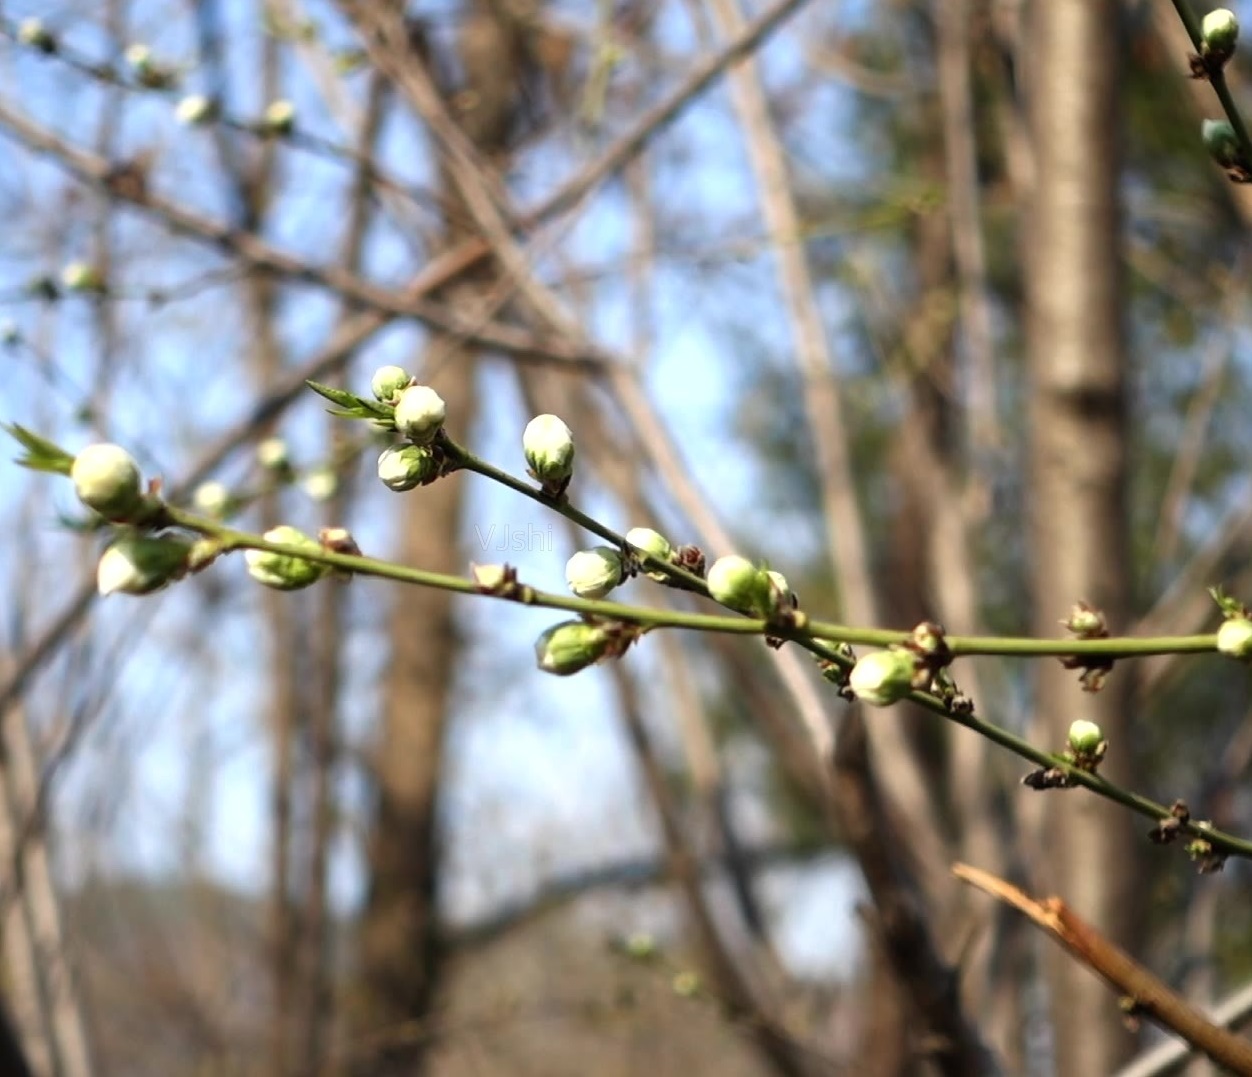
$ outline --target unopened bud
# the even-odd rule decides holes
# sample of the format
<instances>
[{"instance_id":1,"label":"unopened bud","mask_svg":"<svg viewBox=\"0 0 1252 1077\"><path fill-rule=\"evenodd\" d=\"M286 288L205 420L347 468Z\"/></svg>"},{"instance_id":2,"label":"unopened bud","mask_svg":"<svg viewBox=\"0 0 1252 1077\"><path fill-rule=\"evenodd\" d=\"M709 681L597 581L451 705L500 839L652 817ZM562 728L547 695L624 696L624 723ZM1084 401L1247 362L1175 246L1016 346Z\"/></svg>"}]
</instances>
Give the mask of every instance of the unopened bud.
<instances>
[{"instance_id":1,"label":"unopened bud","mask_svg":"<svg viewBox=\"0 0 1252 1077\"><path fill-rule=\"evenodd\" d=\"M647 554L667 564L672 563L674 551L668 540L655 530L644 528L633 528L627 532L625 537L627 545L641 553ZM648 577L658 582L665 582L668 577L664 572L656 570L646 572Z\"/></svg>"},{"instance_id":2,"label":"unopened bud","mask_svg":"<svg viewBox=\"0 0 1252 1077\"><path fill-rule=\"evenodd\" d=\"M328 465L324 465L311 468L300 480L301 487L310 499L319 503L323 503L331 499L338 490L338 477L334 469Z\"/></svg>"},{"instance_id":3,"label":"unopened bud","mask_svg":"<svg viewBox=\"0 0 1252 1077\"><path fill-rule=\"evenodd\" d=\"M432 441L446 420L446 404L434 389L425 385L412 385L400 392L395 406L394 419L397 430L416 444L426 444Z\"/></svg>"},{"instance_id":4,"label":"unopened bud","mask_svg":"<svg viewBox=\"0 0 1252 1077\"><path fill-rule=\"evenodd\" d=\"M1202 21L1201 31L1205 53L1222 61L1226 60L1233 54L1239 33L1239 26L1237 18L1231 10L1224 8L1218 8L1208 13Z\"/></svg>"},{"instance_id":5,"label":"unopened bud","mask_svg":"<svg viewBox=\"0 0 1252 1077\"><path fill-rule=\"evenodd\" d=\"M221 517L225 516L231 504L231 496L227 487L219 481L209 481L199 485L195 490L192 497L193 505L198 511L208 516Z\"/></svg>"},{"instance_id":6,"label":"unopened bud","mask_svg":"<svg viewBox=\"0 0 1252 1077\"><path fill-rule=\"evenodd\" d=\"M380 480L390 489L397 492L406 492L431 481L438 475L439 464L428 445L409 445L388 447L378 458L377 471Z\"/></svg>"},{"instance_id":7,"label":"unopened bud","mask_svg":"<svg viewBox=\"0 0 1252 1077\"><path fill-rule=\"evenodd\" d=\"M175 537L125 536L114 541L101 555L97 569L97 589L104 596L116 593L139 595L152 593L183 574L187 569L193 542Z\"/></svg>"},{"instance_id":8,"label":"unopened bud","mask_svg":"<svg viewBox=\"0 0 1252 1077\"><path fill-rule=\"evenodd\" d=\"M151 50L147 45L137 42L129 45L124 52L124 58L127 63L137 74L142 75L152 70L153 63Z\"/></svg>"},{"instance_id":9,"label":"unopened bud","mask_svg":"<svg viewBox=\"0 0 1252 1077\"><path fill-rule=\"evenodd\" d=\"M283 99L272 101L262 113L261 127L265 132L275 135L287 135L294 129L296 114L295 106L290 101Z\"/></svg>"},{"instance_id":10,"label":"unopened bud","mask_svg":"<svg viewBox=\"0 0 1252 1077\"><path fill-rule=\"evenodd\" d=\"M289 454L286 442L281 437L271 437L263 440L257 445L256 452L258 463L263 467L270 470L281 470L289 465Z\"/></svg>"},{"instance_id":11,"label":"unopened bud","mask_svg":"<svg viewBox=\"0 0 1252 1077\"><path fill-rule=\"evenodd\" d=\"M57 47L56 39L39 18L29 17L22 20L17 30L17 40L22 44L48 54L55 52Z\"/></svg>"},{"instance_id":12,"label":"unopened bud","mask_svg":"<svg viewBox=\"0 0 1252 1077\"><path fill-rule=\"evenodd\" d=\"M622 581L623 565L619 552L611 547L599 546L577 552L567 561L566 578L570 590L580 597L590 599L601 599Z\"/></svg>"},{"instance_id":13,"label":"unopened bud","mask_svg":"<svg viewBox=\"0 0 1252 1077\"><path fill-rule=\"evenodd\" d=\"M523 433L523 446L525 458L533 476L544 485L556 486L566 482L572 476L575 448L571 430L558 416L543 413L529 421Z\"/></svg>"},{"instance_id":14,"label":"unopened bud","mask_svg":"<svg viewBox=\"0 0 1252 1077\"><path fill-rule=\"evenodd\" d=\"M64 266L61 273L61 282L68 291L82 292L102 292L105 288L104 278L96 267L88 263L80 261L75 261Z\"/></svg>"},{"instance_id":15,"label":"unopened bud","mask_svg":"<svg viewBox=\"0 0 1252 1077\"><path fill-rule=\"evenodd\" d=\"M1205 119L1202 124L1202 139L1207 150L1214 161L1225 169L1240 165L1242 154L1234 128L1227 120L1217 120Z\"/></svg>"},{"instance_id":16,"label":"unopened bud","mask_svg":"<svg viewBox=\"0 0 1252 1077\"><path fill-rule=\"evenodd\" d=\"M865 655L857 661L848 678L848 685L859 700L874 706L885 707L904 699L912 689L916 670L915 658L904 650L882 650Z\"/></svg>"},{"instance_id":17,"label":"unopened bud","mask_svg":"<svg viewBox=\"0 0 1252 1077\"><path fill-rule=\"evenodd\" d=\"M790 593L784 576L761 569L742 556L730 555L718 559L709 567L706 580L710 595L721 604L743 613L768 619L788 602Z\"/></svg>"},{"instance_id":18,"label":"unopened bud","mask_svg":"<svg viewBox=\"0 0 1252 1077\"><path fill-rule=\"evenodd\" d=\"M175 109L175 117L179 123L189 126L197 126L205 124L214 119L217 113L216 102L204 95L198 94L192 94L181 99Z\"/></svg>"},{"instance_id":19,"label":"unopened bud","mask_svg":"<svg viewBox=\"0 0 1252 1077\"><path fill-rule=\"evenodd\" d=\"M374 395L380 402L391 403L400 392L409 386L412 379L407 371L397 366L387 365L376 370L371 381L371 388Z\"/></svg>"},{"instance_id":20,"label":"unopened bud","mask_svg":"<svg viewBox=\"0 0 1252 1077\"><path fill-rule=\"evenodd\" d=\"M312 562L298 556L267 550L246 550L245 556L249 574L261 584L279 590L289 591L304 588L314 583L329 571L328 566ZM304 548L320 553L322 548L318 542L291 526L282 525L266 532L263 537L267 542Z\"/></svg>"},{"instance_id":21,"label":"unopened bud","mask_svg":"<svg viewBox=\"0 0 1252 1077\"><path fill-rule=\"evenodd\" d=\"M540 669L558 676L572 675L594 664L607 654L611 640L608 632L604 627L581 621L566 621L546 630L537 640L535 646L536 657Z\"/></svg>"},{"instance_id":22,"label":"unopened bud","mask_svg":"<svg viewBox=\"0 0 1252 1077\"><path fill-rule=\"evenodd\" d=\"M1246 659L1252 656L1252 621L1242 617L1226 619L1220 627L1217 634L1217 650L1224 655L1239 659Z\"/></svg>"},{"instance_id":23,"label":"unopened bud","mask_svg":"<svg viewBox=\"0 0 1252 1077\"><path fill-rule=\"evenodd\" d=\"M143 503L142 480L138 465L131 455L118 445L102 443L88 446L75 457L70 473L77 495L82 502L108 520L122 522L133 516Z\"/></svg>"},{"instance_id":24,"label":"unopened bud","mask_svg":"<svg viewBox=\"0 0 1252 1077\"><path fill-rule=\"evenodd\" d=\"M1068 745L1073 752L1080 755L1089 755L1095 752L1103 740L1102 730L1096 723L1086 720L1079 719L1072 722L1068 732Z\"/></svg>"}]
</instances>

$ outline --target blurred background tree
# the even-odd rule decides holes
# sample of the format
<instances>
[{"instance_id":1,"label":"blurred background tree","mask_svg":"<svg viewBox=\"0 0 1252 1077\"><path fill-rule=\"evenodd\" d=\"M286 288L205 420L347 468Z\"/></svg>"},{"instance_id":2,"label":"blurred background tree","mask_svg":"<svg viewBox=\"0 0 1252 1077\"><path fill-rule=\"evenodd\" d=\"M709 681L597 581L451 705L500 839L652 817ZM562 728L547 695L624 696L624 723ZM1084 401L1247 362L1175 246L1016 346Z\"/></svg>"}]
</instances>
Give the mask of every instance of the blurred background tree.
<instances>
[{"instance_id":1,"label":"blurred background tree","mask_svg":"<svg viewBox=\"0 0 1252 1077\"><path fill-rule=\"evenodd\" d=\"M1185 78L1188 41L1164 1L637 2L214 0L31 3L0 8L2 417L69 445L119 440L185 504L227 495L245 527L349 525L366 552L449 573L508 560L533 584L560 590L563 559L586 540L528 502L461 474L396 499L372 479L380 443L324 414L305 377L363 390L375 367L396 362L439 390L458 438L518 474L520 432L530 415L551 410L575 428L581 462L571 497L614 526L649 525L714 555L741 550L785 572L808 610L854 623L1053 635L1077 600L1102 607L1115 633L1202 631L1217 620L1204 586L1249 595L1248 346L1243 291L1252 200L1207 161L1198 134L1212 91ZM530 644L550 616L366 580L261 596L230 562L145 602L93 600L96 539L51 486L6 468L0 794L4 988L14 1034L35 1074L948 1073L1111 1074L1143 1047L1106 988L950 879L958 858L1063 898L1193 999L1219 999L1249 975L1247 869L1200 877L1179 851L1150 847L1143 822L1086 795L1023 790L1021 762L924 713L850 709L794 652L749 641L658 634L611 668L554 685L535 675ZM989 716L1057 750L1073 717L1096 717L1111 740L1110 776L1238 832L1252 831L1241 783L1252 759L1246 680L1234 664L1165 658L1119 665L1096 696L1058 665L962 659L957 679ZM632 601L683 601L642 581Z\"/></svg>"}]
</instances>

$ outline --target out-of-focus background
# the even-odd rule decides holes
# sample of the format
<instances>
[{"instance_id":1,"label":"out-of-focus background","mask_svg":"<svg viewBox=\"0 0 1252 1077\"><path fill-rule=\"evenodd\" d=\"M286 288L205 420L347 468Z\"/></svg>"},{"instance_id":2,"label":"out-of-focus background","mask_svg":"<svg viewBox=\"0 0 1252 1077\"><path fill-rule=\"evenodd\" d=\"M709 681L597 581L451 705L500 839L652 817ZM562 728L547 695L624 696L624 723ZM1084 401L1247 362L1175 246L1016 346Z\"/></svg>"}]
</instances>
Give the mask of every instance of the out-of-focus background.
<instances>
[{"instance_id":1,"label":"out-of-focus background","mask_svg":"<svg viewBox=\"0 0 1252 1077\"><path fill-rule=\"evenodd\" d=\"M505 469L522 475L521 429L536 412L561 414L579 444L572 501L618 530L645 524L715 555L742 551L783 572L814 616L907 628L931 618L953 631L1057 635L1074 602L1091 601L1117 632L1204 632L1217 622L1208 584L1250 598L1248 196L1207 159L1198 131L1216 109L1210 86L1185 77L1189 42L1164 0L891 0L882 3L719 0L342 0L20 0L0 5L0 414L68 447L116 440L183 505L206 480L224 484L240 527L347 525L365 552L444 572L508 561L532 586L563 591L565 558L593 541L538 505L471 475L396 496L376 481L378 437L325 413L306 376L366 393L375 367L398 363L446 397L450 433ZM261 591L232 557L152 598L94 597L96 534L63 481L0 466L1 932L8 1023L37 1075L964 1073L982 1045L1007 1073L1107 1076L1153 1040L1127 1030L1112 994L949 878L956 859L1064 897L1188 996L1205 1003L1239 987L1252 964L1246 869L1201 876L1179 850L1150 847L1146 822L1079 792L1025 791L1023 762L922 712L853 712L798 651L749 640L655 632L620 661L562 681L537 672L532 645L554 614L361 579L287 595ZM1252 830L1244 779L1252 758L1246 675L1212 657L1119 664L1098 696L1056 665L963 660L953 672L984 715L1053 751L1077 716L1103 724L1115 780L1240 832ZM636 603L693 605L641 578L619 593ZM958 969L958 991L935 1000L943 966Z\"/></svg>"}]
</instances>

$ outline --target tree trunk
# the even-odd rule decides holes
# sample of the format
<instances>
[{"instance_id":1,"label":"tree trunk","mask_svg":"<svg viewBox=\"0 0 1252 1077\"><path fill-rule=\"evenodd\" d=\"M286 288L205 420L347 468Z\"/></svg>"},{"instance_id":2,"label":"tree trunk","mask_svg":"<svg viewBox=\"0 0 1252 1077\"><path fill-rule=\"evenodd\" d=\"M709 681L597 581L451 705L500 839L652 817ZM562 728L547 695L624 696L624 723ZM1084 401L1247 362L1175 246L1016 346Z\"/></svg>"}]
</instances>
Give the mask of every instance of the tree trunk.
<instances>
[{"instance_id":1,"label":"tree trunk","mask_svg":"<svg viewBox=\"0 0 1252 1077\"><path fill-rule=\"evenodd\" d=\"M1118 92L1121 5L1114 0L1051 0L1033 6L1031 114L1037 168L1025 252L1030 399L1030 528L1036 632L1051 636L1073 603L1084 599L1105 612L1112 632L1129 624L1131 587L1127 514L1127 390L1120 237ZM1129 814L1114 804L1080 793L1043 793L1044 884L1131 953L1139 951L1142 929L1141 851L1144 840ZM1104 984L1056 950L1049 966L1057 1072L1070 1077L1098 1077L1115 1071L1135 1048L1114 999ZM1135 786L1130 737L1131 668L1117 668L1098 695L1083 694L1076 673L1053 663L1043 667L1038 683L1036 739L1059 751L1071 720L1083 717L1099 722L1112 747L1103 771L1119 783Z\"/></svg>"}]
</instances>

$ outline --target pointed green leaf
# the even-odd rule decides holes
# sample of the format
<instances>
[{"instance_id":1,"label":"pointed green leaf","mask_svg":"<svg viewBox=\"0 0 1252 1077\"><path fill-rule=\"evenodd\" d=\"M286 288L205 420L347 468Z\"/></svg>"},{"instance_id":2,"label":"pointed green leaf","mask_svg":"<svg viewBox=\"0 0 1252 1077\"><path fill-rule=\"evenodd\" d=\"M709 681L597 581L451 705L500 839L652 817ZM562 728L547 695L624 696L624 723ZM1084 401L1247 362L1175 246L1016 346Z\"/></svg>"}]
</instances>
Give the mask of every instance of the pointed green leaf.
<instances>
[{"instance_id":1,"label":"pointed green leaf","mask_svg":"<svg viewBox=\"0 0 1252 1077\"><path fill-rule=\"evenodd\" d=\"M0 425L2 429L17 441L26 451L26 455L17 458L15 462L28 469L58 474L69 475L75 457L66 452L57 445L17 424L9 425Z\"/></svg>"}]
</instances>

